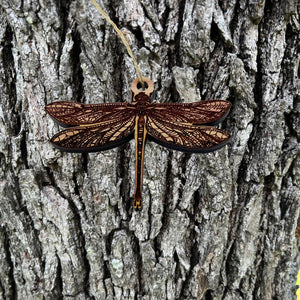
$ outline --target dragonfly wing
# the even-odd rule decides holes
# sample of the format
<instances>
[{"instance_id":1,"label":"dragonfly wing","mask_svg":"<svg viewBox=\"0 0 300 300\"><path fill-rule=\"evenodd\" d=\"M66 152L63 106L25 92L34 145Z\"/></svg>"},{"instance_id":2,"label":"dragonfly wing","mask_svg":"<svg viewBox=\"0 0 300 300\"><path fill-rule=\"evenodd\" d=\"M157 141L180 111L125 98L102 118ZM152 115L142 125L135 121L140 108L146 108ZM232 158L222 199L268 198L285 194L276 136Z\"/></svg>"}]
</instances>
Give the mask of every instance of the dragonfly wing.
<instances>
[{"instance_id":1,"label":"dragonfly wing","mask_svg":"<svg viewBox=\"0 0 300 300\"><path fill-rule=\"evenodd\" d=\"M92 152L105 150L116 147L128 141L132 136L135 124L135 114L131 109L127 116L122 119L119 119L111 121L106 121L91 125L77 126L68 128L54 135L50 140L55 146L61 150L69 152Z\"/></svg>"},{"instance_id":2,"label":"dragonfly wing","mask_svg":"<svg viewBox=\"0 0 300 300\"><path fill-rule=\"evenodd\" d=\"M205 124L210 125L215 125L219 123L226 118L229 112L231 106L230 102L223 100L207 100L198 102L190 103L155 103L155 109L150 112L157 118L165 119L183 123L191 123L195 125Z\"/></svg>"},{"instance_id":3,"label":"dragonfly wing","mask_svg":"<svg viewBox=\"0 0 300 300\"><path fill-rule=\"evenodd\" d=\"M45 108L48 114L59 124L64 127L80 125L85 124L90 124L112 120L121 117L124 112L127 108L128 102L92 104L85 104L67 101L59 101L48 104Z\"/></svg>"},{"instance_id":4,"label":"dragonfly wing","mask_svg":"<svg viewBox=\"0 0 300 300\"><path fill-rule=\"evenodd\" d=\"M154 116L148 116L146 124L147 133L152 137L155 142L169 148L185 152L204 153L214 151L226 145L231 140L231 135L225 131L211 126L199 126L191 124L186 124L169 121L165 119L159 119Z\"/></svg>"}]
</instances>

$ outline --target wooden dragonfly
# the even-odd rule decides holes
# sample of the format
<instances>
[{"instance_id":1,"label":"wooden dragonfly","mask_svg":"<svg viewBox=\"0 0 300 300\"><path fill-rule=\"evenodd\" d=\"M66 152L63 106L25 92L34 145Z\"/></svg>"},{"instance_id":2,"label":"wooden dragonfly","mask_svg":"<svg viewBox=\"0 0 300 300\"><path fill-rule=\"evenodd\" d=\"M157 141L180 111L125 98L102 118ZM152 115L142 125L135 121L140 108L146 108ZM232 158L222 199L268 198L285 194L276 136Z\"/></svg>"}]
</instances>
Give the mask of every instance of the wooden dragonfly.
<instances>
[{"instance_id":1,"label":"wooden dragonfly","mask_svg":"<svg viewBox=\"0 0 300 300\"><path fill-rule=\"evenodd\" d=\"M48 114L63 127L70 127L52 136L51 141L53 145L61 150L69 152L92 152L106 150L123 144L131 139L134 132L135 144L135 176L134 209L142 209L142 186L144 151L146 136L150 136L154 142L169 148L185 152L204 153L216 150L226 145L230 140L230 134L223 130L213 127L224 119L227 115L231 106L230 102L222 100L209 100L192 103L163 103L151 102L155 84L148 78L143 78L147 88L142 92L139 79L135 79L131 86L131 103L127 102L92 104L85 104L66 101L59 101L48 104L45 108Z\"/></svg>"}]
</instances>

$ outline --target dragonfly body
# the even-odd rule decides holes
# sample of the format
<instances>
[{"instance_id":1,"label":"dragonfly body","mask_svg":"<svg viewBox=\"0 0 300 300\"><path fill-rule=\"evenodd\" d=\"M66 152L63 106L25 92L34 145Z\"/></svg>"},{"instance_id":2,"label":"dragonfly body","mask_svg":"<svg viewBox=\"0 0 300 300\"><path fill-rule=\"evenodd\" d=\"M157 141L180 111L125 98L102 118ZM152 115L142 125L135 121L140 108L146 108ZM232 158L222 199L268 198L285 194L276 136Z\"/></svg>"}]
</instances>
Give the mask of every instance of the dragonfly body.
<instances>
[{"instance_id":1,"label":"dragonfly body","mask_svg":"<svg viewBox=\"0 0 300 300\"><path fill-rule=\"evenodd\" d=\"M142 181L143 167L144 151L146 136L147 132L145 126L145 115L140 114L136 119L135 136L136 147L135 156L136 156L135 163L135 168L136 172L135 179L134 205L135 208L140 209L141 209L142 205Z\"/></svg>"},{"instance_id":2,"label":"dragonfly body","mask_svg":"<svg viewBox=\"0 0 300 300\"><path fill-rule=\"evenodd\" d=\"M106 150L120 145L131 139L134 132L135 144L135 165L136 171L135 178L134 209L142 209L142 193L144 149L147 135L151 136L152 140L166 147L180 151L202 153L214 151L226 145L230 140L230 134L225 131L211 126L220 123L227 115L231 105L229 101L219 100L209 100L192 103L163 103L151 102L154 89L153 82L147 78L143 78L148 87L143 91L139 89L139 79L134 80L131 87L131 103L126 102L95 104L84 104L65 101L54 102L47 105L46 110L53 119L63 126L68 128L54 135L50 141L59 149L70 152L90 152Z\"/></svg>"}]
</instances>

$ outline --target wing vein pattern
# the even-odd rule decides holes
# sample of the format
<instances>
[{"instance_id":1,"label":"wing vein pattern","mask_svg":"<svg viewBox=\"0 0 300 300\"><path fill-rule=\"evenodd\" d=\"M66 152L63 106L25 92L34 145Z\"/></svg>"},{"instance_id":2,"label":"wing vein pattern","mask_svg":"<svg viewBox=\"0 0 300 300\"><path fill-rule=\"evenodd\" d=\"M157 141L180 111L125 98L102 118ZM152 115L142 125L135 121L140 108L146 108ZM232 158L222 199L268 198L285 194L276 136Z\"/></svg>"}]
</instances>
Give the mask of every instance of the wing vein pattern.
<instances>
[{"instance_id":1,"label":"wing vein pattern","mask_svg":"<svg viewBox=\"0 0 300 300\"><path fill-rule=\"evenodd\" d=\"M66 101L58 101L47 105L46 110L52 118L62 126L73 126L85 124L92 124L111 120L121 118L124 112L124 111L128 109L128 102L111 103L91 104L85 104Z\"/></svg>"},{"instance_id":2,"label":"wing vein pattern","mask_svg":"<svg viewBox=\"0 0 300 300\"><path fill-rule=\"evenodd\" d=\"M228 114L231 103L227 101L223 100L207 100L193 103L166 103L162 104L158 103L154 103L156 108L150 111L152 115L163 119L175 121L183 123L202 124L217 124L221 122Z\"/></svg>"},{"instance_id":3,"label":"wing vein pattern","mask_svg":"<svg viewBox=\"0 0 300 300\"><path fill-rule=\"evenodd\" d=\"M230 141L230 134L223 130L210 126L202 126L189 124L171 120L162 119L155 114L152 114L147 117L146 125L147 133L153 138L155 142L169 148L187 152L210 152L218 149L222 147Z\"/></svg>"},{"instance_id":4,"label":"wing vein pattern","mask_svg":"<svg viewBox=\"0 0 300 300\"><path fill-rule=\"evenodd\" d=\"M105 150L118 146L128 141L134 130L135 122L135 111L128 109L121 112L117 111L113 115L102 119L99 123L91 124L85 124L78 126L70 127L54 135L50 141L56 146L62 150L72 152L89 152Z\"/></svg>"}]
</instances>

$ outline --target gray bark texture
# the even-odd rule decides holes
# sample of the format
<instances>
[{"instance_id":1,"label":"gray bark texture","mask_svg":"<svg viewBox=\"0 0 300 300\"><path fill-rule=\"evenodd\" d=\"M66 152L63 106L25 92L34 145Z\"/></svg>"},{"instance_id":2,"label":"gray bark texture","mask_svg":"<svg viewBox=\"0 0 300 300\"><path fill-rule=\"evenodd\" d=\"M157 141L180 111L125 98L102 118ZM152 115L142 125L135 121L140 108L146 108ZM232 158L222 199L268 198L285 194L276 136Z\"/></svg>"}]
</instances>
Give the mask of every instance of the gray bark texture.
<instances>
[{"instance_id":1,"label":"gray bark texture","mask_svg":"<svg viewBox=\"0 0 300 300\"><path fill-rule=\"evenodd\" d=\"M300 127L300 83L299 79L300 27L300 7L296 1L264 0L115 0L98 2L122 30L133 50L143 74L153 80L156 89L155 98L158 102L192 102L207 99L225 99L233 102L231 112L221 126L233 135L232 143L216 152L205 154L188 154L169 150L148 140L145 148L143 210L139 212L133 211L135 149L134 140L116 149L90 154L64 153L54 148L47 140L61 129L45 112L44 106L54 101L63 100L90 103L128 101L131 82L137 77L132 61L115 32L89 0L0 0L0 281L0 299L207 299L295 299L296 275L300 265L299 242L295 235L300 206L300 162L299 149Z\"/></svg>"}]
</instances>

